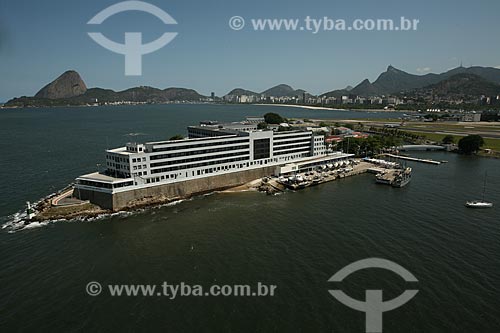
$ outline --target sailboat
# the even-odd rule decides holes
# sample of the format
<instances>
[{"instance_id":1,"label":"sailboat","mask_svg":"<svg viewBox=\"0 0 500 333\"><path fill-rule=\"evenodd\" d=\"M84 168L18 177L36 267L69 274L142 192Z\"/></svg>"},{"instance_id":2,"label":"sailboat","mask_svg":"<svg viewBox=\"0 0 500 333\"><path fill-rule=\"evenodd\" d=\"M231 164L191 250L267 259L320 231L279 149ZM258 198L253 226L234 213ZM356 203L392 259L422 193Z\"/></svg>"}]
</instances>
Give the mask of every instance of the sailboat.
<instances>
[{"instance_id":1,"label":"sailboat","mask_svg":"<svg viewBox=\"0 0 500 333\"><path fill-rule=\"evenodd\" d=\"M465 204L466 207L471 208L489 208L493 207L493 203L484 200L484 199L486 187L486 171L485 174L483 188L482 198L481 200L467 201Z\"/></svg>"}]
</instances>

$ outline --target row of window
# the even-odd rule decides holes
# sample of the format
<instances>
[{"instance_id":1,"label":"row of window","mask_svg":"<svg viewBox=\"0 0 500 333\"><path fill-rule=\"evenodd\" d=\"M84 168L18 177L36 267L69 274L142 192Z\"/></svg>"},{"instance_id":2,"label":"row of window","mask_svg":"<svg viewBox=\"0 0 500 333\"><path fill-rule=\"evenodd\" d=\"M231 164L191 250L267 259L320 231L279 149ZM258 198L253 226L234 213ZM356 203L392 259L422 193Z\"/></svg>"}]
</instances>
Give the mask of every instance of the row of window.
<instances>
[{"instance_id":1,"label":"row of window","mask_svg":"<svg viewBox=\"0 0 500 333\"><path fill-rule=\"evenodd\" d=\"M301 158L309 157L311 155L307 152L298 153L296 152L287 152L287 154L296 153L293 155L266 159L262 159L262 160L243 163L230 165L214 167L196 171L196 175L200 175L222 171L225 171L237 168L242 168L254 166L259 165L266 165L269 163L276 163L282 161L291 161L296 159ZM150 173L154 174L180 170L199 167L201 165L192 165L179 168L165 168L154 170ZM182 173L175 173L177 174L164 175L160 177L152 178L151 182L155 182L155 179L160 179L156 181L168 179L177 179L178 175L182 175ZM213 165L218 163L214 161L214 162L205 163L201 166ZM220 163L229 163L234 160L228 160L219 162ZM192 176L195 176L195 171L192 171ZM186 172L186 178L190 175ZM147 181L148 184L151 181Z\"/></svg>"},{"instance_id":2,"label":"row of window","mask_svg":"<svg viewBox=\"0 0 500 333\"><path fill-rule=\"evenodd\" d=\"M128 165L124 165L111 162L106 162L106 164L108 167L113 168L119 170L128 170Z\"/></svg>"},{"instance_id":3,"label":"row of window","mask_svg":"<svg viewBox=\"0 0 500 333\"><path fill-rule=\"evenodd\" d=\"M141 158L140 157L138 158L133 158L132 161L134 163L141 162ZM143 162L146 161L146 157L142 157L142 160Z\"/></svg>"},{"instance_id":4,"label":"row of window","mask_svg":"<svg viewBox=\"0 0 500 333\"><path fill-rule=\"evenodd\" d=\"M227 132L215 131L213 130L188 128L188 136L191 138L215 137L220 136L226 136L231 134Z\"/></svg>"},{"instance_id":5,"label":"row of window","mask_svg":"<svg viewBox=\"0 0 500 333\"><path fill-rule=\"evenodd\" d=\"M110 189L115 188L119 188L133 185L133 181L128 182L124 182L116 184L97 182L85 180L80 180L79 179L78 184L100 188L105 188Z\"/></svg>"},{"instance_id":6,"label":"row of window","mask_svg":"<svg viewBox=\"0 0 500 333\"><path fill-rule=\"evenodd\" d=\"M185 149L190 149L206 147L214 146L218 146L230 144L243 143L249 143L249 139L248 138L246 139L242 139L218 142L211 142L196 144L186 145L178 146L180 145L175 146L165 147L154 148L153 147L152 152L156 152L169 151Z\"/></svg>"},{"instance_id":7,"label":"row of window","mask_svg":"<svg viewBox=\"0 0 500 333\"><path fill-rule=\"evenodd\" d=\"M184 141L176 140L166 140L168 141L164 141L150 142L145 144L151 148L152 146L165 145L175 145L179 143ZM198 142L203 141L211 140L214 138L201 138L197 140ZM227 134L226 137L230 138L232 137L236 137L236 135L234 134ZM189 130L191 126L189 127L188 128L188 132Z\"/></svg>"},{"instance_id":8,"label":"row of window","mask_svg":"<svg viewBox=\"0 0 500 333\"><path fill-rule=\"evenodd\" d=\"M289 154L293 153L304 152L308 152L309 150L309 148L301 148L303 149L299 149L292 151L287 151L275 152L274 155L276 156Z\"/></svg>"},{"instance_id":9,"label":"row of window","mask_svg":"<svg viewBox=\"0 0 500 333\"><path fill-rule=\"evenodd\" d=\"M151 167L155 167L171 165L172 165L195 162L216 159L216 160L229 157L237 156L248 155L248 150L245 150L247 151L228 153L224 154L214 155L202 157L197 157L180 160L172 160L154 163L151 163Z\"/></svg>"},{"instance_id":10,"label":"row of window","mask_svg":"<svg viewBox=\"0 0 500 333\"><path fill-rule=\"evenodd\" d=\"M305 143L307 144L301 143L303 144L299 144L288 146L275 147L274 150L275 153L274 154L277 152L290 149L299 148L305 148L310 149L310 143Z\"/></svg>"},{"instance_id":11,"label":"row of window","mask_svg":"<svg viewBox=\"0 0 500 333\"><path fill-rule=\"evenodd\" d=\"M116 162L127 162L128 164L128 158L120 157L121 156L107 154L106 156L108 160L109 159Z\"/></svg>"},{"instance_id":12,"label":"row of window","mask_svg":"<svg viewBox=\"0 0 500 333\"><path fill-rule=\"evenodd\" d=\"M150 178L146 180L146 182L147 184L152 183L159 182L163 180L172 178L173 179L177 179L177 174L174 174L170 175L163 175L160 177Z\"/></svg>"},{"instance_id":13,"label":"row of window","mask_svg":"<svg viewBox=\"0 0 500 333\"><path fill-rule=\"evenodd\" d=\"M141 152L143 151L143 147L137 147L139 148L135 147L127 146L126 149L127 151L136 152Z\"/></svg>"},{"instance_id":14,"label":"row of window","mask_svg":"<svg viewBox=\"0 0 500 333\"><path fill-rule=\"evenodd\" d=\"M203 170L199 170L195 171L191 171L191 176L195 177L195 174L199 176L201 175L219 172L222 171L226 171L238 168L244 168L246 164L247 168L248 166L248 161L247 163L243 163L230 165L220 166L219 167L207 168ZM181 173L170 174L164 175L157 177L151 178L146 180L146 183L153 183L168 179L177 179L179 175L180 176L182 175L182 171ZM184 176L189 177L189 173L187 171Z\"/></svg>"},{"instance_id":15,"label":"row of window","mask_svg":"<svg viewBox=\"0 0 500 333\"><path fill-rule=\"evenodd\" d=\"M283 141L273 142L273 145L274 147L279 146L296 143L310 143L310 138L305 138L303 139L287 141Z\"/></svg>"},{"instance_id":16,"label":"row of window","mask_svg":"<svg viewBox=\"0 0 500 333\"><path fill-rule=\"evenodd\" d=\"M188 169L201 167L213 165L217 164L221 164L234 162L248 160L249 156L247 154L246 156L230 159L219 161L221 160L217 160L206 162L194 164L177 166L166 168L156 169L151 171L152 174L168 172Z\"/></svg>"},{"instance_id":17,"label":"row of window","mask_svg":"<svg viewBox=\"0 0 500 333\"><path fill-rule=\"evenodd\" d=\"M165 154L150 156L150 160L154 160L172 158L186 156L197 155L211 153L219 152L228 151L234 150L249 149L249 145L238 145L240 146L224 147L216 148L193 151L181 152L177 153Z\"/></svg>"},{"instance_id":18,"label":"row of window","mask_svg":"<svg viewBox=\"0 0 500 333\"><path fill-rule=\"evenodd\" d=\"M297 138L303 138L308 137L306 138L311 138L311 133L305 133L294 135L286 136L282 136L278 133L274 133L274 137L273 140L287 140ZM283 131L282 133L284 133ZM286 132L285 134L287 134Z\"/></svg>"},{"instance_id":19,"label":"row of window","mask_svg":"<svg viewBox=\"0 0 500 333\"><path fill-rule=\"evenodd\" d=\"M279 158L273 158L264 160L242 163L230 165L220 166L211 168L207 168L203 170L191 171L192 176L198 175L198 176L206 174L215 173L222 171L226 171L234 169L243 168L252 166L257 165L266 165L273 162L278 162L282 160L286 161L310 156L306 152L301 154L296 154L291 156L287 156ZM146 184L158 182L170 179L176 179L183 174L181 173L177 173L171 174L164 175L157 177L146 179ZM132 185L131 181L126 183L122 183L123 185L115 185L115 188L120 187ZM134 173L134 176L138 176L147 175L147 171L143 172ZM186 172L186 177L190 176L188 172Z\"/></svg>"}]
</instances>

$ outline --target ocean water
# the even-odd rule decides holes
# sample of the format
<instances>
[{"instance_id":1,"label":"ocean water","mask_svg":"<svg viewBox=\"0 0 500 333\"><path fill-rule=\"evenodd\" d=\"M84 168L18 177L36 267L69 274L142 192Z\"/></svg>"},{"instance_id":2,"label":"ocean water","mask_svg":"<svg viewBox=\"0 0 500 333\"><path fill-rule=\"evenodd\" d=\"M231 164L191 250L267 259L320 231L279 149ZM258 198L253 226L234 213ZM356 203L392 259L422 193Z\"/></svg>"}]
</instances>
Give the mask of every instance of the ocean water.
<instances>
[{"instance_id":1,"label":"ocean water","mask_svg":"<svg viewBox=\"0 0 500 333\"><path fill-rule=\"evenodd\" d=\"M450 162L438 166L408 163L414 170L412 182L402 190L376 184L373 175L366 174L299 191L273 196L251 192L200 196L175 204L85 221L62 221L14 233L0 230L0 331L75 331L264 332L365 332L365 314L342 305L328 293L328 289L341 289L354 298L363 300L366 289L383 289L384 301L396 297L406 289L418 289L419 293L405 305L383 315L384 332L498 332L500 328L500 213L500 161L439 152L423 152L412 154ZM256 106L169 105L161 106L19 110L0 111L0 128L2 135L0 214L3 223L22 208L26 200L36 200L64 186L80 174L93 171L103 159L103 149L128 142L162 139L184 131L185 126L205 119L238 120L244 116L276 111L287 117L322 118L389 117L384 113L363 113L343 111L314 111L291 108ZM182 283L205 286L264 283L277 286L274 297L213 297L111 296L106 292L94 297L86 294L86 285L91 281L107 284L141 284ZM418 283L407 283L393 273L378 269L367 269L352 274L340 284L327 281L333 274L352 262L371 257L384 258L398 263L415 275ZM488 172L486 197L497 206L487 210L465 209L464 202L481 196L484 171Z\"/></svg>"}]
</instances>

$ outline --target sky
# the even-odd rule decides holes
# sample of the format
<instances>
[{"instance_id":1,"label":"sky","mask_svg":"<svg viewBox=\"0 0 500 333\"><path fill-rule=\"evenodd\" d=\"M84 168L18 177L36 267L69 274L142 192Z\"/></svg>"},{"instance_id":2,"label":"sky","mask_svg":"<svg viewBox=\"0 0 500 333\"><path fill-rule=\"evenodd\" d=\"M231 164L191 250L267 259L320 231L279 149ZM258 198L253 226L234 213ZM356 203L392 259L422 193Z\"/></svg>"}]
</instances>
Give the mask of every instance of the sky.
<instances>
[{"instance_id":1,"label":"sky","mask_svg":"<svg viewBox=\"0 0 500 333\"><path fill-rule=\"evenodd\" d=\"M110 17L99 26L91 26L86 23L102 10L121 0L1 0L0 5L0 102L19 96L31 96L65 71L71 69L78 71L88 87L99 87L120 90L136 86L145 85L159 88L176 87L192 88L205 95L215 92L219 97L227 94L231 89L239 87L259 92L281 83L316 94L355 85L367 78L372 82L390 65L411 73L442 72L459 65L500 66L499 19L500 1L492 0L391 1L387 0L306 0L256 0L250 1L230 0L147 0L172 16L179 24L167 25L151 14L137 11L123 12ZM401 16L419 20L418 31L320 31L314 35L311 31L256 31L252 29L251 18L303 19L307 16L314 18L344 19L349 23L355 19L395 19L398 23ZM117 43L124 43L124 32L142 32L144 43L155 40L165 32L178 32L173 41L158 51L142 56L142 76L124 76L124 56L105 49L90 38L87 32L100 32ZM237 32L229 27L228 20L234 16L242 16L247 24Z\"/></svg>"}]
</instances>

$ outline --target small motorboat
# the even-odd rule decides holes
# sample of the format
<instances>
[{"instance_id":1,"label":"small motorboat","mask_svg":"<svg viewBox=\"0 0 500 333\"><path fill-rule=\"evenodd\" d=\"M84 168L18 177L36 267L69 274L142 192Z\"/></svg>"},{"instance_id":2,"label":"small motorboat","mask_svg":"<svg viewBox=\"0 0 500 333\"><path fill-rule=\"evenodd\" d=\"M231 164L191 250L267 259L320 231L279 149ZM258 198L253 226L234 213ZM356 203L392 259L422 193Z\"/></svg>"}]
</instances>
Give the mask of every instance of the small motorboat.
<instances>
[{"instance_id":1,"label":"small motorboat","mask_svg":"<svg viewBox=\"0 0 500 333\"><path fill-rule=\"evenodd\" d=\"M465 204L466 207L471 208L489 208L493 207L493 203L481 200L476 200L474 201L467 201Z\"/></svg>"}]
</instances>

